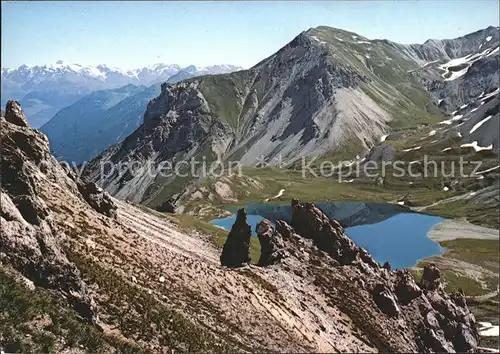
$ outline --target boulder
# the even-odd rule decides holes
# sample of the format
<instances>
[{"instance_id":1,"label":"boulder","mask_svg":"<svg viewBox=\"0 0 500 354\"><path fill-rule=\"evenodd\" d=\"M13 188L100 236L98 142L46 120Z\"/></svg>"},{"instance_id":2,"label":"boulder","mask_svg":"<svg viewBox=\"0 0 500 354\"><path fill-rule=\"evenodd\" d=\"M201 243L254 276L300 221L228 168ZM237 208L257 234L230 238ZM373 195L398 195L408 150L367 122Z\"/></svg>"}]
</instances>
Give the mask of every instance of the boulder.
<instances>
[{"instance_id":1,"label":"boulder","mask_svg":"<svg viewBox=\"0 0 500 354\"><path fill-rule=\"evenodd\" d=\"M455 337L456 339L455 344L455 348L457 352L467 352L465 353L475 352L477 347L477 331L473 328L470 327L463 323L460 323L456 330Z\"/></svg>"},{"instance_id":2,"label":"boulder","mask_svg":"<svg viewBox=\"0 0 500 354\"><path fill-rule=\"evenodd\" d=\"M428 350L430 347L432 350L432 352L439 353L451 353L456 352L453 346L445 338L444 334L442 330L438 329L425 328L424 330L425 332L420 337L422 341L422 347Z\"/></svg>"},{"instance_id":3,"label":"boulder","mask_svg":"<svg viewBox=\"0 0 500 354\"><path fill-rule=\"evenodd\" d=\"M382 284L377 284L372 292L373 298L379 309L384 313L391 317L396 317L400 315L400 310L396 299L390 290L386 285Z\"/></svg>"},{"instance_id":4,"label":"boulder","mask_svg":"<svg viewBox=\"0 0 500 354\"><path fill-rule=\"evenodd\" d=\"M116 218L117 212L116 213L117 207L107 192L100 188L93 182L86 183L78 178L76 181L79 191L86 202L95 210L100 213L109 217Z\"/></svg>"}]
</instances>

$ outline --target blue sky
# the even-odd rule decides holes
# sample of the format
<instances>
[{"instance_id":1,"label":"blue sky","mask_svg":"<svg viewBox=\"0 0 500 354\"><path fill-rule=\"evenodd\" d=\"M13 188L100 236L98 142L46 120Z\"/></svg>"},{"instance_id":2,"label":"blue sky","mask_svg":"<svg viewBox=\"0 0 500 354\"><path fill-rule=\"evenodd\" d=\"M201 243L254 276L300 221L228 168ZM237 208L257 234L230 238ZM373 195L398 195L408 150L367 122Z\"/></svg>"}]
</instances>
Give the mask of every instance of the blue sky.
<instances>
[{"instance_id":1,"label":"blue sky","mask_svg":"<svg viewBox=\"0 0 500 354\"><path fill-rule=\"evenodd\" d=\"M370 38L385 38L402 43L420 43L430 38L453 38L492 25L499 26L499 9L498 0L421 0L417 1L374 1L272 2L268 1L246 2L101 2L73 2L69 1L53 2L2 2L2 22L1 26L2 52L2 67L16 67L22 64L49 64L59 60L86 65L103 64L128 69L161 62L166 63L205 65L227 63L249 67L273 53L302 31L315 26L324 25L350 30Z\"/></svg>"}]
</instances>

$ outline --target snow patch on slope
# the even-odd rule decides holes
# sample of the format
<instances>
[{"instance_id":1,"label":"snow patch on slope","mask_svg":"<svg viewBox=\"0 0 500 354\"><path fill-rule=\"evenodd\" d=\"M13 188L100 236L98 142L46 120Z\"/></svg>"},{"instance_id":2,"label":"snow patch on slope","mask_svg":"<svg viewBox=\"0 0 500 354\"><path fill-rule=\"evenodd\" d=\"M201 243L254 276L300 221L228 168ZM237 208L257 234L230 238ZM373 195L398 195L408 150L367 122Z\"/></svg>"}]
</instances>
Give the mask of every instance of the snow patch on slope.
<instances>
[{"instance_id":1,"label":"snow patch on slope","mask_svg":"<svg viewBox=\"0 0 500 354\"><path fill-rule=\"evenodd\" d=\"M438 66L439 69L444 70L444 73L440 76L446 81L450 81L455 80L466 74L473 63L485 57L490 55L495 51L489 48L482 52L474 54L470 54L464 57L456 58Z\"/></svg>"},{"instance_id":2,"label":"snow patch on slope","mask_svg":"<svg viewBox=\"0 0 500 354\"><path fill-rule=\"evenodd\" d=\"M487 55L487 57L492 56L498 53L499 51L499 46L497 46L492 52Z\"/></svg>"},{"instance_id":3,"label":"snow patch on slope","mask_svg":"<svg viewBox=\"0 0 500 354\"><path fill-rule=\"evenodd\" d=\"M482 125L493 117L492 115L491 115L487 117L482 120L476 124L474 126L471 130L469 134L471 134L476 130Z\"/></svg>"},{"instance_id":4,"label":"snow patch on slope","mask_svg":"<svg viewBox=\"0 0 500 354\"><path fill-rule=\"evenodd\" d=\"M475 142L463 144L459 147L466 148L475 148L473 149L477 152L485 150L491 150L493 149L493 145L492 144L486 147L483 147L479 146L477 141L473 141Z\"/></svg>"}]
</instances>

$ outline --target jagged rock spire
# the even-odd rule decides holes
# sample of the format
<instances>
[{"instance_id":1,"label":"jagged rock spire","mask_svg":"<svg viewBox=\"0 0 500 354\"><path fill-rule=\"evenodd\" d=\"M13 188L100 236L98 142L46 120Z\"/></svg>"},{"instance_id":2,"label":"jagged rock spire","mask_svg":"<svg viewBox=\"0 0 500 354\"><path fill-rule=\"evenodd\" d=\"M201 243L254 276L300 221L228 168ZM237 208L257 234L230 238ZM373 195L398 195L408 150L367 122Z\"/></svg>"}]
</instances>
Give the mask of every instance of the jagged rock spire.
<instances>
[{"instance_id":1,"label":"jagged rock spire","mask_svg":"<svg viewBox=\"0 0 500 354\"><path fill-rule=\"evenodd\" d=\"M352 240L344 234L344 230L338 221L331 219L320 209L312 203L302 203L297 200L292 200L292 216L291 225L300 236L307 238L311 238L319 249L328 253L334 259L338 261L342 264L350 264L359 258L374 268L378 268L378 265L364 249L358 248Z\"/></svg>"},{"instance_id":2,"label":"jagged rock spire","mask_svg":"<svg viewBox=\"0 0 500 354\"><path fill-rule=\"evenodd\" d=\"M251 232L251 228L246 219L246 213L245 209L238 209L237 216L235 222L232 227L224 246L223 251L220 257L221 265L229 267L240 267L247 263L251 260L249 252Z\"/></svg>"}]
</instances>

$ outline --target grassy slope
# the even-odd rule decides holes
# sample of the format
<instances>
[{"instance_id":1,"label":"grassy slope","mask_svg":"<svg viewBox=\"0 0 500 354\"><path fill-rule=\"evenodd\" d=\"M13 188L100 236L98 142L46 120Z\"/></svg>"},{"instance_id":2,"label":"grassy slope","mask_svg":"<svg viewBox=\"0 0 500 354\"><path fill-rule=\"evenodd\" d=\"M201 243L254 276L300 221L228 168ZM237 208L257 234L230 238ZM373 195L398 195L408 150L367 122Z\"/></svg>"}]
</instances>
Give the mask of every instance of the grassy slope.
<instances>
[{"instance_id":1,"label":"grassy slope","mask_svg":"<svg viewBox=\"0 0 500 354\"><path fill-rule=\"evenodd\" d=\"M469 296L478 296L493 292L497 289L499 282L498 276L499 270L499 246L500 244L498 240L462 239L453 240L440 242L440 245L446 249L445 253L441 256L435 257L419 262L415 268L421 269L427 264L431 262L437 263L441 271L446 282L447 289L454 292L460 288ZM443 262L442 259L457 260L480 266L498 275L496 276L484 275L482 279L475 279L468 276L462 272L458 273L453 267L450 262Z\"/></svg>"},{"instance_id":2,"label":"grassy slope","mask_svg":"<svg viewBox=\"0 0 500 354\"><path fill-rule=\"evenodd\" d=\"M201 80L199 89L203 94L215 116L219 119L227 122L230 126L236 130L239 128L239 117L243 107L242 108L243 103L240 98L242 95L245 87L244 82L246 75L245 71L238 72L222 75L205 76Z\"/></svg>"},{"instance_id":3,"label":"grassy slope","mask_svg":"<svg viewBox=\"0 0 500 354\"><path fill-rule=\"evenodd\" d=\"M465 200L459 200L447 203L443 203L426 209L426 212L451 218L456 217L461 217L466 216L467 220L475 224L498 229L499 225L498 213L499 214L498 206L486 206L479 204L472 204Z\"/></svg>"},{"instance_id":4,"label":"grassy slope","mask_svg":"<svg viewBox=\"0 0 500 354\"><path fill-rule=\"evenodd\" d=\"M89 284L98 284L99 294L108 294L106 300L97 301L102 314L111 323L115 324L124 336L143 343L158 342L161 346L174 351L200 352L225 351L235 350L235 348L228 347L215 338L212 333L200 326L196 325L174 308L159 300L142 288L131 284L115 273L115 270L105 268L92 259L68 246L65 250L69 259L77 265L85 281Z\"/></svg>"},{"instance_id":5,"label":"grassy slope","mask_svg":"<svg viewBox=\"0 0 500 354\"><path fill-rule=\"evenodd\" d=\"M222 250L222 248L227 238L228 232L225 230L212 224L208 220L204 220L195 216L187 214L177 214L161 213L138 204L136 206L149 213L153 213L154 215L163 217L168 219L177 225L186 232L197 232L207 236L210 238L211 242ZM257 238L252 237L250 250L252 262L256 264L260 256L260 244Z\"/></svg>"},{"instance_id":6,"label":"grassy slope","mask_svg":"<svg viewBox=\"0 0 500 354\"><path fill-rule=\"evenodd\" d=\"M384 41L375 40L369 42L353 33L321 26L311 31L313 35L331 46L331 62L350 66L370 80L363 87L364 91L376 102L393 116L390 126L394 129L399 129L421 123L436 123L442 118L443 114L432 102L429 94L414 78L410 72L419 68L416 63L401 56L394 48Z\"/></svg>"},{"instance_id":7,"label":"grassy slope","mask_svg":"<svg viewBox=\"0 0 500 354\"><path fill-rule=\"evenodd\" d=\"M143 351L134 346L104 334L96 327L82 322L74 311L68 307L66 303L49 291L39 287L29 292L26 287L15 280L12 274L0 268L0 324L0 347L7 352L11 353L18 352L52 352L64 348L82 348L89 352L100 352L113 348L124 353L139 353ZM63 343L59 341L64 338Z\"/></svg>"},{"instance_id":8,"label":"grassy slope","mask_svg":"<svg viewBox=\"0 0 500 354\"><path fill-rule=\"evenodd\" d=\"M500 259L499 254L499 240L487 240L465 239L456 239L454 240L441 242L440 244L447 249L447 256L451 258L457 259L471 263L480 265L485 268L494 272L499 272L499 263Z\"/></svg>"}]
</instances>

